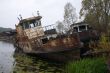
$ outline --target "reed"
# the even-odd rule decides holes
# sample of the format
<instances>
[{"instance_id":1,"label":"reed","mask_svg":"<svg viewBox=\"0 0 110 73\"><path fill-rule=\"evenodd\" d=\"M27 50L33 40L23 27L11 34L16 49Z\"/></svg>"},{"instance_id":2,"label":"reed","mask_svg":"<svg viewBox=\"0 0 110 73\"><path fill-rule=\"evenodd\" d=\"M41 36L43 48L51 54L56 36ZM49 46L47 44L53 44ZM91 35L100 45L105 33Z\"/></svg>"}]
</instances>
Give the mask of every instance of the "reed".
<instances>
[{"instance_id":1,"label":"reed","mask_svg":"<svg viewBox=\"0 0 110 73\"><path fill-rule=\"evenodd\" d=\"M87 58L89 59L83 59L79 61L74 62L70 62L68 65L67 63L65 71L67 73L107 73L107 66L105 60L105 58L95 58L91 59Z\"/></svg>"}]
</instances>

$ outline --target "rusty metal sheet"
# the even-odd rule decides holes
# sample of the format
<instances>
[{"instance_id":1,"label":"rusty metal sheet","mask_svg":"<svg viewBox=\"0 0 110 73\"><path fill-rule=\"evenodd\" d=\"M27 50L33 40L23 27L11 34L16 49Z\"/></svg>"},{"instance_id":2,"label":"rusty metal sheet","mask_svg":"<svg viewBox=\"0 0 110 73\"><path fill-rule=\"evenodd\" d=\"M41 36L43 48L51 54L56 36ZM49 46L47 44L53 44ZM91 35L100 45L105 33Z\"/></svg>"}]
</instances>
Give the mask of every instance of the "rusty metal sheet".
<instances>
[{"instance_id":1,"label":"rusty metal sheet","mask_svg":"<svg viewBox=\"0 0 110 73\"><path fill-rule=\"evenodd\" d=\"M41 36L45 35L44 34L43 28L41 26L37 26L39 27L36 27L29 29L24 30L24 31L28 37L30 39L35 38Z\"/></svg>"},{"instance_id":2,"label":"rusty metal sheet","mask_svg":"<svg viewBox=\"0 0 110 73\"><path fill-rule=\"evenodd\" d=\"M81 45L78 39L77 39L73 37L67 37L63 38L59 38L54 40L49 40L48 43L44 44L43 47L45 50L49 50L53 51L58 50L56 51L61 50L66 50L68 48L73 48L73 49L77 47L77 48L81 46Z\"/></svg>"}]
</instances>

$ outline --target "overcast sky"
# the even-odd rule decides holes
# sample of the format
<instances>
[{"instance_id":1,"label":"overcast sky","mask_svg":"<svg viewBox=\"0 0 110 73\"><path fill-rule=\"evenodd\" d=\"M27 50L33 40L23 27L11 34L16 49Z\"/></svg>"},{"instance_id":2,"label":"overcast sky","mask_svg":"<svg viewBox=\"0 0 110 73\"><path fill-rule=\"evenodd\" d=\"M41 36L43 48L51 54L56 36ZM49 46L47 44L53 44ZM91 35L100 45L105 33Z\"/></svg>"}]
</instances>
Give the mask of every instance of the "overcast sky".
<instances>
[{"instance_id":1,"label":"overcast sky","mask_svg":"<svg viewBox=\"0 0 110 73\"><path fill-rule=\"evenodd\" d=\"M43 18L42 19L42 24L43 26L47 25L56 24L54 23L58 20L62 21L63 19L64 11L64 7L67 2L73 3L71 4L76 8L76 12L78 16L79 14L79 12L81 8L81 1L83 0L0 0L0 27L4 27L15 28L15 24L19 23L18 22L18 21L17 17L20 15L18 14L21 14L23 18L32 17L33 15L36 16L37 14L38 9L40 13L40 14Z\"/></svg>"}]
</instances>

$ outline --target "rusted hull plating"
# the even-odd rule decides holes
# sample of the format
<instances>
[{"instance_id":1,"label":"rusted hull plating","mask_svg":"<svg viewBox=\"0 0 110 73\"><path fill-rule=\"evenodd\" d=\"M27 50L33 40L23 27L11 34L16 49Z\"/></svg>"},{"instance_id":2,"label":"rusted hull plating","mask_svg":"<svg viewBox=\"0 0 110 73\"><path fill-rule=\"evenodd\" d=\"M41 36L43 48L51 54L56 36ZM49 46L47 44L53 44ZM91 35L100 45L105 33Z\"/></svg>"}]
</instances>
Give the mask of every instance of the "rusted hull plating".
<instances>
[{"instance_id":1,"label":"rusted hull plating","mask_svg":"<svg viewBox=\"0 0 110 73\"><path fill-rule=\"evenodd\" d=\"M46 55L51 53L52 54L51 56L55 54L53 53L58 53L63 52L67 53L67 51L72 51L72 49L75 53L81 46L80 41L77 35L77 34L74 33L70 34L63 34L61 35L60 33L60 36L58 32L57 34L56 28L52 28L55 26L51 25L43 27L41 25L41 18L43 17L39 16L36 16L38 17L32 17L25 19L21 19L18 25L16 25L16 29L17 33L16 36L16 41L15 45L20 48L21 48L22 51L26 53L44 54ZM75 56L75 54L73 53L70 54ZM79 54L80 54L79 50L78 53ZM63 56L62 57L63 59Z\"/></svg>"},{"instance_id":2,"label":"rusted hull plating","mask_svg":"<svg viewBox=\"0 0 110 73\"><path fill-rule=\"evenodd\" d=\"M17 46L23 49L25 53L26 52L31 52L42 53L55 52L59 51L70 50L76 48L80 48L81 46L80 42L77 36L74 35L63 37L59 37L54 39L48 40L44 45L41 40L37 39L38 38L31 40L33 39L29 40L25 38L23 38L19 39L19 42L17 42ZM70 48L72 49L69 49Z\"/></svg>"}]
</instances>

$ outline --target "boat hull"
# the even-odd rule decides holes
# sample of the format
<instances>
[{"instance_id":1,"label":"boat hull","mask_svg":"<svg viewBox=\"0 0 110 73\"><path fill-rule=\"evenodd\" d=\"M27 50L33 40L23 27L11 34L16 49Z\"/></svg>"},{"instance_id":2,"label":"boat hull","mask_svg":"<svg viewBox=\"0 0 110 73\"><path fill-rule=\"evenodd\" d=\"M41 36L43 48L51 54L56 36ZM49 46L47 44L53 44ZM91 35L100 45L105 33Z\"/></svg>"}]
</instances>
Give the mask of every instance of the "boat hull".
<instances>
[{"instance_id":1,"label":"boat hull","mask_svg":"<svg viewBox=\"0 0 110 73\"><path fill-rule=\"evenodd\" d=\"M16 46L16 52L19 53L17 52L22 53L29 55L34 55L34 56L42 58L50 61L61 62L65 62L79 60L80 58L80 48L76 48L72 49L73 48L66 48L70 50L57 51L53 52L41 52L37 51L29 52L24 51L19 47Z\"/></svg>"}]
</instances>

